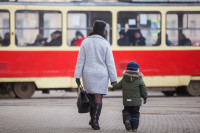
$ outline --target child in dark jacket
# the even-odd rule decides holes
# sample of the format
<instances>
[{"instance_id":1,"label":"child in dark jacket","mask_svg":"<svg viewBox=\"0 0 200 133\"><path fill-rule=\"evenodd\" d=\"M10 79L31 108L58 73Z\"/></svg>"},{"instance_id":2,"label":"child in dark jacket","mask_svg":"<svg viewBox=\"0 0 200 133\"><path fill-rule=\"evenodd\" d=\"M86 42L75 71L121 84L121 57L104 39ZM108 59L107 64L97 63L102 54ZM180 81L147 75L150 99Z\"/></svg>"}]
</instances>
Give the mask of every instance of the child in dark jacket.
<instances>
[{"instance_id":1,"label":"child in dark jacket","mask_svg":"<svg viewBox=\"0 0 200 133\"><path fill-rule=\"evenodd\" d=\"M141 105L142 100L140 99L143 98L144 100L144 104L146 103L147 99L147 89L144 82L142 78L143 76L144 75L140 72L138 72L139 66L137 63L133 62L129 62L127 66L127 71L126 69L123 73L123 77L121 81L117 83L113 83L113 89L122 89L123 93L123 101L124 109L122 112L123 116L123 120L126 130L131 130L131 129L135 132L136 132L139 125L139 118L140 114L139 110Z\"/></svg>"}]
</instances>

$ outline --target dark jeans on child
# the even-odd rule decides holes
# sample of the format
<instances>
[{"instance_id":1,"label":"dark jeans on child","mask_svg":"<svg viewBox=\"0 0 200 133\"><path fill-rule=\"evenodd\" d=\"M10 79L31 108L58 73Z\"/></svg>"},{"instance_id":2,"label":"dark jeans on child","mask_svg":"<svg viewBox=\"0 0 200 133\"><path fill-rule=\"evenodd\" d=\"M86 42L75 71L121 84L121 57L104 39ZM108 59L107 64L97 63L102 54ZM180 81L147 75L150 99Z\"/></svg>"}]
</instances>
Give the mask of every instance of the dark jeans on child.
<instances>
[{"instance_id":1,"label":"dark jeans on child","mask_svg":"<svg viewBox=\"0 0 200 133\"><path fill-rule=\"evenodd\" d=\"M132 129L138 130L137 129L139 125L139 120L140 114L139 109L140 111L140 106L124 106L124 110L122 111L123 119L124 124L126 120L128 120L132 123L131 124Z\"/></svg>"}]
</instances>

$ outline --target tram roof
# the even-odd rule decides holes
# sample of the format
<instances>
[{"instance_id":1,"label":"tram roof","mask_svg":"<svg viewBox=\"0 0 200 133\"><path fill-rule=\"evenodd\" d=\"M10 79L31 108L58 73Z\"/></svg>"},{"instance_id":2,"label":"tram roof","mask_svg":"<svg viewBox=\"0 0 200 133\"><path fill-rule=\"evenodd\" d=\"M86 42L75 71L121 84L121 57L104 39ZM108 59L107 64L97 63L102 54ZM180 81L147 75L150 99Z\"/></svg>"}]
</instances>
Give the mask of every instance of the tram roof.
<instances>
[{"instance_id":1,"label":"tram roof","mask_svg":"<svg viewBox=\"0 0 200 133\"><path fill-rule=\"evenodd\" d=\"M79 2L75 1L73 2L0 2L0 5L37 5L54 6L198 6L200 5L200 1L192 2L131 2L133 3L125 2L89 2L85 1Z\"/></svg>"}]
</instances>

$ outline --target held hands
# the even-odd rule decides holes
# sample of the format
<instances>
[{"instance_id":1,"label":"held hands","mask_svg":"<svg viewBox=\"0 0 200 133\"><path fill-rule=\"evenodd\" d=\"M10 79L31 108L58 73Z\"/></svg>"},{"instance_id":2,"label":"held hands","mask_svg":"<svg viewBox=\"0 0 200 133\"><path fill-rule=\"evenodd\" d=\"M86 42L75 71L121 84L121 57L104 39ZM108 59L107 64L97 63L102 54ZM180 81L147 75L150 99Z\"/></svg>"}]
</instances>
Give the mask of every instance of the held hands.
<instances>
[{"instance_id":1,"label":"held hands","mask_svg":"<svg viewBox=\"0 0 200 133\"><path fill-rule=\"evenodd\" d=\"M146 104L147 100L148 99L142 99L144 100L143 103L144 104Z\"/></svg>"},{"instance_id":2,"label":"held hands","mask_svg":"<svg viewBox=\"0 0 200 133\"><path fill-rule=\"evenodd\" d=\"M81 84L80 78L76 78L76 82L79 87Z\"/></svg>"},{"instance_id":3,"label":"held hands","mask_svg":"<svg viewBox=\"0 0 200 133\"><path fill-rule=\"evenodd\" d=\"M111 91L115 91L114 90L113 84L118 82L115 81L113 82L111 82L112 88L110 88Z\"/></svg>"},{"instance_id":4,"label":"held hands","mask_svg":"<svg viewBox=\"0 0 200 133\"><path fill-rule=\"evenodd\" d=\"M115 81L110 83L112 84L110 85L114 85L113 84L118 82Z\"/></svg>"}]
</instances>

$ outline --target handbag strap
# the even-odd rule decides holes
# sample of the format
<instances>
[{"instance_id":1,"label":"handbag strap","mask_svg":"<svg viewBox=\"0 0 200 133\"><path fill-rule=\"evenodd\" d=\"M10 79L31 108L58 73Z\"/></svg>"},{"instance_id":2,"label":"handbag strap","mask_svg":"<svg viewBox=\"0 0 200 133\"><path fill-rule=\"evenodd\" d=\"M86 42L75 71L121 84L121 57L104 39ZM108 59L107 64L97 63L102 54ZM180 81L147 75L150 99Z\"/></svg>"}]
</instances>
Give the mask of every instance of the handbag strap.
<instances>
[{"instance_id":1,"label":"handbag strap","mask_svg":"<svg viewBox=\"0 0 200 133\"><path fill-rule=\"evenodd\" d=\"M77 92L79 95L79 92L85 91L82 85L79 85L78 88Z\"/></svg>"}]
</instances>

